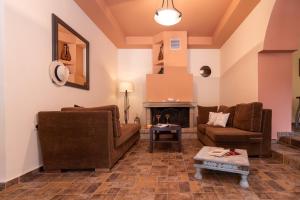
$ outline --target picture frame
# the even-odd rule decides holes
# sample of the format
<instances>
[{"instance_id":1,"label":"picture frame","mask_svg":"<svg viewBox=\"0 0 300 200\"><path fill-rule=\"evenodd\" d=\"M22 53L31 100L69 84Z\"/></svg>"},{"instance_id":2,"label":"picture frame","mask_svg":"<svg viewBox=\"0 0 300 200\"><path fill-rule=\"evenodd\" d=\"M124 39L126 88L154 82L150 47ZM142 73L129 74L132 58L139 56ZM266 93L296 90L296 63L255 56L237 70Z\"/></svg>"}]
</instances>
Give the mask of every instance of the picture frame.
<instances>
[{"instance_id":1,"label":"picture frame","mask_svg":"<svg viewBox=\"0 0 300 200\"><path fill-rule=\"evenodd\" d=\"M67 24L61 19L54 14L52 14L52 61L58 61L62 63L69 68L70 74L68 80L65 85L68 86L86 90L89 90L89 86L90 82L89 77L89 43L86 39Z\"/></svg>"},{"instance_id":2,"label":"picture frame","mask_svg":"<svg viewBox=\"0 0 300 200\"><path fill-rule=\"evenodd\" d=\"M298 64L299 74L299 78L300 76L300 57L298 60Z\"/></svg>"}]
</instances>

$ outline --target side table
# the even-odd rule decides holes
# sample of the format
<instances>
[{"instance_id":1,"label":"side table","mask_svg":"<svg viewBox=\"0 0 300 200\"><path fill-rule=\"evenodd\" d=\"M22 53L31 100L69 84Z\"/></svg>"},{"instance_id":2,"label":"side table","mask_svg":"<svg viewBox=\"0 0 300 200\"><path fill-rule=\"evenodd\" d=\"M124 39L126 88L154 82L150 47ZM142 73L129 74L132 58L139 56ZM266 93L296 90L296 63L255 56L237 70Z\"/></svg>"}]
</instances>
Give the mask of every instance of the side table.
<instances>
[{"instance_id":1,"label":"side table","mask_svg":"<svg viewBox=\"0 0 300 200\"><path fill-rule=\"evenodd\" d=\"M178 151L181 152L181 145L182 147L181 140L181 136L182 132L181 130L181 126L171 124L166 127L162 127L153 125L150 129L150 145L149 150L151 154L153 152L154 144L157 143L174 143L178 145ZM160 134L171 134L174 136L171 138L160 138Z\"/></svg>"}]
</instances>

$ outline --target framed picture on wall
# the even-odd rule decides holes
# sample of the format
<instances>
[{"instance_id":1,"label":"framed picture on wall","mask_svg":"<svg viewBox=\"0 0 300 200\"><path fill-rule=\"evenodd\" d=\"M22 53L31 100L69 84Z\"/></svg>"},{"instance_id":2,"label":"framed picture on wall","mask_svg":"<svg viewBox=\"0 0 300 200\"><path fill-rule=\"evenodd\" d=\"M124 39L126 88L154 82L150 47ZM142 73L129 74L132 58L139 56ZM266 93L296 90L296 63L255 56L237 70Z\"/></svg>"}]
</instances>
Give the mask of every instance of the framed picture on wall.
<instances>
[{"instance_id":1,"label":"framed picture on wall","mask_svg":"<svg viewBox=\"0 0 300 200\"><path fill-rule=\"evenodd\" d=\"M73 29L62 20L54 14L52 14L52 55L52 59L53 61L57 60L61 62L69 68L70 73L69 78L66 84L68 86L74 87L82 89L89 90L89 42L82 36Z\"/></svg>"},{"instance_id":2,"label":"framed picture on wall","mask_svg":"<svg viewBox=\"0 0 300 200\"><path fill-rule=\"evenodd\" d=\"M298 61L299 73L299 78L300 76L300 57Z\"/></svg>"}]
</instances>

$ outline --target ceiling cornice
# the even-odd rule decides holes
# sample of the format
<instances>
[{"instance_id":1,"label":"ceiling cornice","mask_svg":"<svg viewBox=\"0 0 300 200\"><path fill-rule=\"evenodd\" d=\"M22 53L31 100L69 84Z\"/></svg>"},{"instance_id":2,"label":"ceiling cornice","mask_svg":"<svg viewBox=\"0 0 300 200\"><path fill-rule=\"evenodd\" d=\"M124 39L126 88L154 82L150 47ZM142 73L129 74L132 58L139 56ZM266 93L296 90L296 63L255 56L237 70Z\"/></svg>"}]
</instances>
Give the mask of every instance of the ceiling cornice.
<instances>
[{"instance_id":1,"label":"ceiling cornice","mask_svg":"<svg viewBox=\"0 0 300 200\"><path fill-rule=\"evenodd\" d=\"M149 35L141 36L126 36L123 31L120 25L116 19L113 15L110 9L105 0L74 0L89 17L115 45L116 47L121 48L152 48L153 36ZM220 48L230 36L249 14L260 1L261 0L233 0L229 6L226 10L223 16L217 26L212 36L188 36L188 48Z\"/></svg>"},{"instance_id":2,"label":"ceiling cornice","mask_svg":"<svg viewBox=\"0 0 300 200\"><path fill-rule=\"evenodd\" d=\"M233 0L220 21L213 35L213 44L218 47L221 47L225 42L238 27L260 1L261 0ZM239 12L242 10L244 12Z\"/></svg>"}]
</instances>

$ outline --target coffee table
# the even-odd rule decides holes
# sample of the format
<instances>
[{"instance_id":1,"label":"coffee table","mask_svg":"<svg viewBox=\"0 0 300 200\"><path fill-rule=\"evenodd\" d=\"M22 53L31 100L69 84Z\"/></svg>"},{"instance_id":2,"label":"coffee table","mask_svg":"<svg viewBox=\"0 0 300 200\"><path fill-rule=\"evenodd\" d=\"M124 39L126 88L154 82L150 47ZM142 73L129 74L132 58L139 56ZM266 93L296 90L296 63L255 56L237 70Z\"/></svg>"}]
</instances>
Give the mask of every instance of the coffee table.
<instances>
[{"instance_id":1,"label":"coffee table","mask_svg":"<svg viewBox=\"0 0 300 200\"><path fill-rule=\"evenodd\" d=\"M151 154L153 152L154 144L157 143L174 143L178 144L178 151L181 152L181 126L172 124L171 124L166 127L161 127L153 125L150 129L150 146L149 150ZM161 138L160 135L163 134L169 134L174 137L171 138Z\"/></svg>"},{"instance_id":2,"label":"coffee table","mask_svg":"<svg viewBox=\"0 0 300 200\"><path fill-rule=\"evenodd\" d=\"M240 155L228 156L218 157L209 155L209 152L214 151L212 150L220 149L220 147L214 147L204 146L197 154L194 158L195 162L194 167L196 168L196 172L194 177L197 179L202 179L201 169L205 169L214 170L234 173L241 174L240 186L244 188L248 188L249 186L247 178L249 174L249 166L250 166L248 158L247 151L242 149L235 149L236 152L240 153Z\"/></svg>"}]
</instances>

